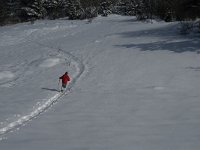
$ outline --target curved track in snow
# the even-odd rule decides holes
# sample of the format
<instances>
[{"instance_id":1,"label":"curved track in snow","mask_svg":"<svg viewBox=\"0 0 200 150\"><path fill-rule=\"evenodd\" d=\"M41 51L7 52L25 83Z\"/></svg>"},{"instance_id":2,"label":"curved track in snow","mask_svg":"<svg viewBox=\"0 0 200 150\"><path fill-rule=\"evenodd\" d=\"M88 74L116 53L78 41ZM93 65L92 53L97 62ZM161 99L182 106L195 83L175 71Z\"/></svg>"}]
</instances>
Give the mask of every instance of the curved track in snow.
<instances>
[{"instance_id":1,"label":"curved track in snow","mask_svg":"<svg viewBox=\"0 0 200 150\"><path fill-rule=\"evenodd\" d=\"M77 72L75 76L74 76L72 80L68 85L65 92L63 93L58 93L54 95L54 96L50 98L42 105L38 107L34 110L28 114L21 117L17 120L6 125L5 127L1 128L0 129L0 136L2 136L9 132L14 130L20 127L29 121L30 121L35 118L42 113L52 106L55 103L62 97L67 94L70 90L75 84L76 82L80 77L83 73L85 69L85 67L83 63L76 57L70 53L63 50L59 48L59 50L57 47L58 52L61 53L71 60L72 62L76 64L76 68ZM51 48L51 49L55 49L55 48L44 45L40 43L36 43L39 45Z\"/></svg>"}]
</instances>

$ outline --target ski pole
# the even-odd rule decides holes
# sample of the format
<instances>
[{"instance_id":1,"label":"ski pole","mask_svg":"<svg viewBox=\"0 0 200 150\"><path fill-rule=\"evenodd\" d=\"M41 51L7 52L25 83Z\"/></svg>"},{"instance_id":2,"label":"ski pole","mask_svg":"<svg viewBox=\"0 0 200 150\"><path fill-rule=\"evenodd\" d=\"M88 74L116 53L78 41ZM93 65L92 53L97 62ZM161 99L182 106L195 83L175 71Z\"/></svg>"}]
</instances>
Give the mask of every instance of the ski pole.
<instances>
[{"instance_id":1,"label":"ski pole","mask_svg":"<svg viewBox=\"0 0 200 150\"><path fill-rule=\"evenodd\" d=\"M58 91L60 87L59 88L60 83L60 79L59 78L58 87Z\"/></svg>"}]
</instances>

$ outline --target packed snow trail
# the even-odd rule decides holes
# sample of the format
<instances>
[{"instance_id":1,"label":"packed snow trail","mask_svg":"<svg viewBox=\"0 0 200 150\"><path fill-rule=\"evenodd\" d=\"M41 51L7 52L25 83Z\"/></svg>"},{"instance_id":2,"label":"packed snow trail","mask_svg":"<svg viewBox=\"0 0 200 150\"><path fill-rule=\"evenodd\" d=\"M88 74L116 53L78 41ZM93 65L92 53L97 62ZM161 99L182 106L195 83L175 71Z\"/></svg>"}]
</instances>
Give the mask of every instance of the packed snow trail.
<instances>
[{"instance_id":1,"label":"packed snow trail","mask_svg":"<svg viewBox=\"0 0 200 150\"><path fill-rule=\"evenodd\" d=\"M17 128L18 128L23 125L27 122L33 120L31 119L35 118L42 113L52 106L55 103L62 97L70 92L71 89L74 85L78 79L84 71L84 67L85 68L82 62L77 59L79 58L77 58L68 52L64 51L60 49L58 49L58 52L65 54L65 55L76 63L77 75L74 76L76 77L73 77L72 81L70 81L66 89L63 93L61 92L60 92L56 94L45 102L45 103L40 106L34 110L34 111L27 115L21 117L17 120L0 129L0 136L4 135L5 134L8 132L12 131ZM44 44L39 44L42 45Z\"/></svg>"}]
</instances>

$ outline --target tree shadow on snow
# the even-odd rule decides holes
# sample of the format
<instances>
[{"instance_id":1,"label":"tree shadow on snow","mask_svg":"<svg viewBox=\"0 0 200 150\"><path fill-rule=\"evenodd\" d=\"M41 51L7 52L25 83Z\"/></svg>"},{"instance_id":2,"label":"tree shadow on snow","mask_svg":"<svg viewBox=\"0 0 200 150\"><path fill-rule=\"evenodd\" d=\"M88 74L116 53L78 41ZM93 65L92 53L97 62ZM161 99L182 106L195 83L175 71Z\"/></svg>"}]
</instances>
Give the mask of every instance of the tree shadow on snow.
<instances>
[{"instance_id":1,"label":"tree shadow on snow","mask_svg":"<svg viewBox=\"0 0 200 150\"><path fill-rule=\"evenodd\" d=\"M164 51L162 50L170 51L178 53L187 52L195 52L199 54L200 52L200 41L199 37L184 36L180 35L179 34L177 30L177 25L167 25L167 26L160 28L153 29L147 30L136 31L130 32L125 32L117 34L120 35L125 38L137 38L141 39L142 43L134 42L134 39L132 43L130 43L119 45L114 45L118 47L133 48L138 48L142 51ZM152 41L154 38L159 39L159 40L155 42L150 42L149 38L152 38ZM148 41L144 41L146 37Z\"/></svg>"}]
</instances>

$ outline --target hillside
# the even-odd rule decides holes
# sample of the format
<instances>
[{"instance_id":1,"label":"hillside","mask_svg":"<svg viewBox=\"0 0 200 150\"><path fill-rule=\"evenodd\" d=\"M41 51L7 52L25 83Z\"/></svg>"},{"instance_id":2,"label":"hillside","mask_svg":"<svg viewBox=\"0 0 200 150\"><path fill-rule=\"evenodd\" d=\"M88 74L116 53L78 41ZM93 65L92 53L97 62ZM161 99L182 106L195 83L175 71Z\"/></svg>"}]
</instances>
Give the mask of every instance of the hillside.
<instances>
[{"instance_id":1,"label":"hillside","mask_svg":"<svg viewBox=\"0 0 200 150\"><path fill-rule=\"evenodd\" d=\"M199 37L191 36L184 37L179 35L177 30L178 24L153 21L153 23L138 22L134 17L112 15L108 17L98 17L91 23L85 21L71 21L62 19L51 21L36 21L35 24L24 23L0 28L0 134L1 138L0 149L7 150L34 150L38 149L49 150L167 150L199 150L200 112L200 59L199 55L200 49ZM72 79L64 94L59 93L58 78L67 70Z\"/></svg>"}]
</instances>

